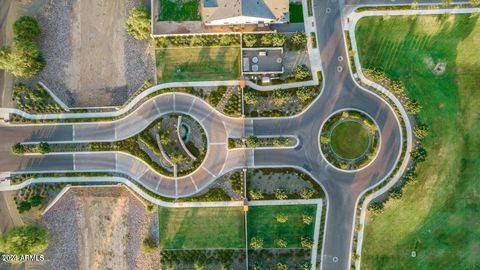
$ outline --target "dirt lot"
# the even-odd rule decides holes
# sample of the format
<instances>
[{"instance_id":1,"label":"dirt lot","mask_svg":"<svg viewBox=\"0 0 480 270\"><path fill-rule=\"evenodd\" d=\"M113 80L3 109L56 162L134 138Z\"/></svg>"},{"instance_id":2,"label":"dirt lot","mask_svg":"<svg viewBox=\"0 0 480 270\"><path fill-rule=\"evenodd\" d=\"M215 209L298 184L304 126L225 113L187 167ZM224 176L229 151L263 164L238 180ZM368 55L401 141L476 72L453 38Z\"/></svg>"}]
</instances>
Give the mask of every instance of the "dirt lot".
<instances>
[{"instance_id":1,"label":"dirt lot","mask_svg":"<svg viewBox=\"0 0 480 270\"><path fill-rule=\"evenodd\" d=\"M43 221L50 231L50 245L45 254L48 260L48 268L53 269L154 269L159 263L159 256L144 254L141 250L141 242L152 232L157 232L156 210L151 213L146 212L145 207L137 198L124 188L116 187L98 188L74 188L69 191L45 214Z\"/></svg>"},{"instance_id":2,"label":"dirt lot","mask_svg":"<svg viewBox=\"0 0 480 270\"><path fill-rule=\"evenodd\" d=\"M80 107L121 105L127 100L128 96L141 87L145 80L153 78L154 74L154 47L148 42L136 41L125 32L124 25L130 11L135 6L141 4L140 0L105 1L101 0L75 0L71 1L49 0L37 16L42 30L40 41L40 46L47 64L45 68L36 79L42 81L68 105Z\"/></svg>"}]
</instances>

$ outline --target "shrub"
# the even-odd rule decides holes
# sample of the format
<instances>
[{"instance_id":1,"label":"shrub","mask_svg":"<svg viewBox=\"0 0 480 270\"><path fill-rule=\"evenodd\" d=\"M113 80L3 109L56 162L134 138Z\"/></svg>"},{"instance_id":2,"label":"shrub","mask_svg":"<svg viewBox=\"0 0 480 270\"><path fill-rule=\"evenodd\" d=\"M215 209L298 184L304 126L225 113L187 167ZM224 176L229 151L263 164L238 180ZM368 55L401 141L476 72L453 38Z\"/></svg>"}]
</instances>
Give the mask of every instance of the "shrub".
<instances>
[{"instance_id":1,"label":"shrub","mask_svg":"<svg viewBox=\"0 0 480 270\"><path fill-rule=\"evenodd\" d=\"M305 102L306 102L313 96L313 92L311 88L307 87L302 87L298 89L296 93L299 100L304 103Z\"/></svg>"},{"instance_id":2,"label":"shrub","mask_svg":"<svg viewBox=\"0 0 480 270\"><path fill-rule=\"evenodd\" d=\"M25 212L30 210L32 206L30 202L28 201L21 201L17 206L17 210L21 213Z\"/></svg>"},{"instance_id":3,"label":"shrub","mask_svg":"<svg viewBox=\"0 0 480 270\"><path fill-rule=\"evenodd\" d=\"M276 266L276 269L279 270L288 270L288 265L284 263L280 262L278 262Z\"/></svg>"},{"instance_id":4,"label":"shrub","mask_svg":"<svg viewBox=\"0 0 480 270\"><path fill-rule=\"evenodd\" d=\"M311 242L310 238L306 237L302 237L301 239L301 243L300 243L302 248L307 249L311 249L313 245L312 240Z\"/></svg>"},{"instance_id":5,"label":"shrub","mask_svg":"<svg viewBox=\"0 0 480 270\"><path fill-rule=\"evenodd\" d=\"M288 216L284 214L280 213L276 215L275 218L278 223L286 223L288 220Z\"/></svg>"},{"instance_id":6,"label":"shrub","mask_svg":"<svg viewBox=\"0 0 480 270\"><path fill-rule=\"evenodd\" d=\"M415 127L413 131L415 136L419 139L424 139L427 135L428 137L428 127L426 125L422 124L421 124L416 127Z\"/></svg>"},{"instance_id":7,"label":"shrub","mask_svg":"<svg viewBox=\"0 0 480 270\"><path fill-rule=\"evenodd\" d=\"M15 154L21 154L25 153L25 149L24 145L20 144L21 143L17 143L12 146L12 152Z\"/></svg>"},{"instance_id":8,"label":"shrub","mask_svg":"<svg viewBox=\"0 0 480 270\"><path fill-rule=\"evenodd\" d=\"M244 97L245 103L251 105L255 105L258 101L257 95L255 91L247 91L244 93Z\"/></svg>"},{"instance_id":9,"label":"shrub","mask_svg":"<svg viewBox=\"0 0 480 270\"><path fill-rule=\"evenodd\" d=\"M310 71L306 65L297 65L294 71L294 76L297 81L303 81L307 79L311 76L310 73Z\"/></svg>"},{"instance_id":10,"label":"shrub","mask_svg":"<svg viewBox=\"0 0 480 270\"><path fill-rule=\"evenodd\" d=\"M263 239L254 237L253 236L250 240L250 248L255 249L259 249L263 247Z\"/></svg>"},{"instance_id":11,"label":"shrub","mask_svg":"<svg viewBox=\"0 0 480 270\"><path fill-rule=\"evenodd\" d=\"M291 98L287 91L285 90L275 90L272 95L273 103L278 106L282 106L286 104Z\"/></svg>"},{"instance_id":12,"label":"shrub","mask_svg":"<svg viewBox=\"0 0 480 270\"><path fill-rule=\"evenodd\" d=\"M285 190L281 189L276 189L275 192L275 198L279 200L284 200L288 198L288 196Z\"/></svg>"},{"instance_id":13,"label":"shrub","mask_svg":"<svg viewBox=\"0 0 480 270\"><path fill-rule=\"evenodd\" d=\"M151 25L150 16L148 11L146 7L142 6L137 7L133 8L130 14L128 19L127 19L125 27L127 32L134 38L138 40L143 40L149 37L151 30Z\"/></svg>"},{"instance_id":14,"label":"shrub","mask_svg":"<svg viewBox=\"0 0 480 270\"><path fill-rule=\"evenodd\" d=\"M156 243L156 242L149 238L145 238L142 243L142 250L147 253L152 253L156 251L157 251L158 247Z\"/></svg>"},{"instance_id":15,"label":"shrub","mask_svg":"<svg viewBox=\"0 0 480 270\"><path fill-rule=\"evenodd\" d=\"M306 43L307 41L305 32L299 31L297 31L290 37L289 42L289 46L294 50L301 50L306 48Z\"/></svg>"},{"instance_id":16,"label":"shrub","mask_svg":"<svg viewBox=\"0 0 480 270\"><path fill-rule=\"evenodd\" d=\"M376 214L383 212L384 208L384 203L382 202L371 202L368 208L371 211Z\"/></svg>"},{"instance_id":17,"label":"shrub","mask_svg":"<svg viewBox=\"0 0 480 270\"><path fill-rule=\"evenodd\" d=\"M0 239L0 252L15 255L30 255L39 254L43 252L48 246L48 238L49 238L47 230L45 228L35 225L31 225L29 226L19 227L15 227L9 231L4 235Z\"/></svg>"},{"instance_id":18,"label":"shrub","mask_svg":"<svg viewBox=\"0 0 480 270\"><path fill-rule=\"evenodd\" d=\"M252 200L260 200L264 198L263 194L259 191L251 191L253 190L249 191L249 194Z\"/></svg>"},{"instance_id":19,"label":"shrub","mask_svg":"<svg viewBox=\"0 0 480 270\"><path fill-rule=\"evenodd\" d=\"M309 199L314 195L314 191L308 188L303 189L300 193L301 194L299 194L302 199Z\"/></svg>"},{"instance_id":20,"label":"shrub","mask_svg":"<svg viewBox=\"0 0 480 270\"><path fill-rule=\"evenodd\" d=\"M276 246L279 248L286 248L287 246L287 242L285 240L281 239L277 239L275 242Z\"/></svg>"},{"instance_id":21,"label":"shrub","mask_svg":"<svg viewBox=\"0 0 480 270\"><path fill-rule=\"evenodd\" d=\"M50 145L46 142L42 142L36 146L38 152L42 154L45 154L50 152Z\"/></svg>"},{"instance_id":22,"label":"shrub","mask_svg":"<svg viewBox=\"0 0 480 270\"><path fill-rule=\"evenodd\" d=\"M247 138L246 143L249 148L255 148L259 146L259 141L257 137L252 135Z\"/></svg>"},{"instance_id":23,"label":"shrub","mask_svg":"<svg viewBox=\"0 0 480 270\"><path fill-rule=\"evenodd\" d=\"M40 34L40 28L35 18L30 16L22 16L15 21L13 25L13 32L15 36L16 39L20 39L26 41L26 40L31 41L36 41Z\"/></svg>"},{"instance_id":24,"label":"shrub","mask_svg":"<svg viewBox=\"0 0 480 270\"><path fill-rule=\"evenodd\" d=\"M243 35L243 41L246 47L254 47L257 41L257 37L253 34L247 34Z\"/></svg>"},{"instance_id":25,"label":"shrub","mask_svg":"<svg viewBox=\"0 0 480 270\"><path fill-rule=\"evenodd\" d=\"M43 197L37 194L33 196L32 197L30 200L31 206L34 207L41 205L43 201Z\"/></svg>"},{"instance_id":26,"label":"shrub","mask_svg":"<svg viewBox=\"0 0 480 270\"><path fill-rule=\"evenodd\" d=\"M320 138L320 143L323 144L329 144L330 142L330 138L326 136L323 136L323 134Z\"/></svg>"},{"instance_id":27,"label":"shrub","mask_svg":"<svg viewBox=\"0 0 480 270\"><path fill-rule=\"evenodd\" d=\"M313 217L307 214L302 214L302 220L304 224L310 225L313 221Z\"/></svg>"}]
</instances>

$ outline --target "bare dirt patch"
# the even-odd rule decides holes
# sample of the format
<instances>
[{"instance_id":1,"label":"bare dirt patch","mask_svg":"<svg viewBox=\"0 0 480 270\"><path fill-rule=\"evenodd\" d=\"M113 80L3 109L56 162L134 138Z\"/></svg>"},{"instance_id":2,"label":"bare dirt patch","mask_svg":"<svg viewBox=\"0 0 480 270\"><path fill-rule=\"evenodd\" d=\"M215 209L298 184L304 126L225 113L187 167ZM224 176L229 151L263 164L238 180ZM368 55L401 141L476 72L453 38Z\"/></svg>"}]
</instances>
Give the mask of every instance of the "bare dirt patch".
<instances>
[{"instance_id":1,"label":"bare dirt patch","mask_svg":"<svg viewBox=\"0 0 480 270\"><path fill-rule=\"evenodd\" d=\"M50 246L45 253L50 269L152 269L159 264L158 256L145 254L141 250L141 242L149 235L152 226L156 228L156 215L146 212L145 206L137 198L124 188L118 187L103 188L98 187L94 188L74 188L69 191L45 214L43 221L49 229L51 237Z\"/></svg>"},{"instance_id":2,"label":"bare dirt patch","mask_svg":"<svg viewBox=\"0 0 480 270\"><path fill-rule=\"evenodd\" d=\"M94 0L78 0L65 2L57 0L50 0L38 17L42 32L40 40L40 45L47 64L45 68L36 79L43 82L68 105L80 107L122 105L131 94L141 87L144 82L154 77L154 50L151 42L134 40L125 32L124 25L130 11L135 6L141 3L137 0L110 1Z\"/></svg>"}]
</instances>

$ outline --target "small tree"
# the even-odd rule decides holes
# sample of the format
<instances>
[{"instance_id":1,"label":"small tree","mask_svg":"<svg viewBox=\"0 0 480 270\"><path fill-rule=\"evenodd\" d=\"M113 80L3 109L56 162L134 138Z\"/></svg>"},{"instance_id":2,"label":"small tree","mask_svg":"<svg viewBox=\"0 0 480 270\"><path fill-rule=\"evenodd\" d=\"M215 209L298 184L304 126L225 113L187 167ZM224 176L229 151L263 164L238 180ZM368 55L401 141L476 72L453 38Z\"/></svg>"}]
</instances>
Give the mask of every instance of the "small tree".
<instances>
[{"instance_id":1,"label":"small tree","mask_svg":"<svg viewBox=\"0 0 480 270\"><path fill-rule=\"evenodd\" d=\"M257 38L256 35L252 34L247 34L243 35L243 41L246 47L253 47L255 46L257 42Z\"/></svg>"},{"instance_id":2,"label":"small tree","mask_svg":"<svg viewBox=\"0 0 480 270\"><path fill-rule=\"evenodd\" d=\"M286 35L282 33L274 33L271 39L271 45L273 45L275 47L280 47L284 46L285 43L287 39Z\"/></svg>"},{"instance_id":3,"label":"small tree","mask_svg":"<svg viewBox=\"0 0 480 270\"><path fill-rule=\"evenodd\" d=\"M244 93L244 97L245 103L251 105L255 105L258 101L257 95L255 91L247 91Z\"/></svg>"},{"instance_id":4,"label":"small tree","mask_svg":"<svg viewBox=\"0 0 480 270\"><path fill-rule=\"evenodd\" d=\"M479 5L480 5L480 0L470 0L470 4L475 7Z\"/></svg>"},{"instance_id":5,"label":"small tree","mask_svg":"<svg viewBox=\"0 0 480 270\"><path fill-rule=\"evenodd\" d=\"M25 148L23 144L17 143L12 146L12 152L15 154L21 154L25 153Z\"/></svg>"},{"instance_id":6,"label":"small tree","mask_svg":"<svg viewBox=\"0 0 480 270\"><path fill-rule=\"evenodd\" d=\"M42 142L37 145L37 151L42 154L45 154L50 152L50 145L46 142Z\"/></svg>"},{"instance_id":7,"label":"small tree","mask_svg":"<svg viewBox=\"0 0 480 270\"><path fill-rule=\"evenodd\" d=\"M310 238L306 237L302 237L301 239L301 243L300 243L302 248L307 249L311 249L313 245L312 240L311 242Z\"/></svg>"},{"instance_id":8,"label":"small tree","mask_svg":"<svg viewBox=\"0 0 480 270\"><path fill-rule=\"evenodd\" d=\"M0 251L7 254L18 255L30 255L39 254L43 252L48 246L48 238L49 238L47 230L45 228L35 225L31 225L29 226L19 227L15 227L9 231L6 235L1 236L0 241Z\"/></svg>"},{"instance_id":9,"label":"small tree","mask_svg":"<svg viewBox=\"0 0 480 270\"><path fill-rule=\"evenodd\" d=\"M21 201L17 206L17 210L21 213L25 212L30 210L32 206L30 202L28 201Z\"/></svg>"},{"instance_id":10,"label":"small tree","mask_svg":"<svg viewBox=\"0 0 480 270\"><path fill-rule=\"evenodd\" d=\"M306 65L297 65L294 71L294 78L298 81L303 81L307 79L311 76L310 73L310 71Z\"/></svg>"},{"instance_id":11,"label":"small tree","mask_svg":"<svg viewBox=\"0 0 480 270\"><path fill-rule=\"evenodd\" d=\"M287 242L285 240L281 239L277 239L275 242L276 246L279 248L286 248L287 246Z\"/></svg>"},{"instance_id":12,"label":"small tree","mask_svg":"<svg viewBox=\"0 0 480 270\"><path fill-rule=\"evenodd\" d=\"M170 158L171 162L175 165L179 165L178 164L186 161L187 160L185 156L184 156L180 153L176 152L178 153L174 153Z\"/></svg>"},{"instance_id":13,"label":"small tree","mask_svg":"<svg viewBox=\"0 0 480 270\"><path fill-rule=\"evenodd\" d=\"M449 7L451 5L452 1L450 0L443 0L442 2L442 6L445 7Z\"/></svg>"},{"instance_id":14,"label":"small tree","mask_svg":"<svg viewBox=\"0 0 480 270\"><path fill-rule=\"evenodd\" d=\"M263 247L263 239L254 237L253 236L250 240L250 248L255 249L259 249Z\"/></svg>"},{"instance_id":15,"label":"small tree","mask_svg":"<svg viewBox=\"0 0 480 270\"><path fill-rule=\"evenodd\" d=\"M407 100L405 105L407 112L413 115L414 115L420 112L421 108L421 106L417 101L413 100Z\"/></svg>"},{"instance_id":16,"label":"small tree","mask_svg":"<svg viewBox=\"0 0 480 270\"><path fill-rule=\"evenodd\" d=\"M311 268L311 266L309 262L304 262L301 267L302 270L310 270Z\"/></svg>"},{"instance_id":17,"label":"small tree","mask_svg":"<svg viewBox=\"0 0 480 270\"><path fill-rule=\"evenodd\" d=\"M302 222L307 225L310 225L313 221L313 217L307 214L302 214Z\"/></svg>"},{"instance_id":18,"label":"small tree","mask_svg":"<svg viewBox=\"0 0 480 270\"><path fill-rule=\"evenodd\" d=\"M23 40L34 41L39 37L40 33L41 33L40 28L35 18L30 16L22 16L15 21L13 25L13 32L17 40L19 39Z\"/></svg>"},{"instance_id":19,"label":"small tree","mask_svg":"<svg viewBox=\"0 0 480 270\"><path fill-rule=\"evenodd\" d=\"M149 37L151 30L151 25L150 16L148 11L146 7L142 6L137 7L133 8L130 14L128 19L127 19L125 27L127 32L134 38L138 40L143 40Z\"/></svg>"},{"instance_id":20,"label":"small tree","mask_svg":"<svg viewBox=\"0 0 480 270\"><path fill-rule=\"evenodd\" d=\"M279 223L286 223L288 220L288 216L282 213L278 213L275 217L275 220Z\"/></svg>"}]
</instances>

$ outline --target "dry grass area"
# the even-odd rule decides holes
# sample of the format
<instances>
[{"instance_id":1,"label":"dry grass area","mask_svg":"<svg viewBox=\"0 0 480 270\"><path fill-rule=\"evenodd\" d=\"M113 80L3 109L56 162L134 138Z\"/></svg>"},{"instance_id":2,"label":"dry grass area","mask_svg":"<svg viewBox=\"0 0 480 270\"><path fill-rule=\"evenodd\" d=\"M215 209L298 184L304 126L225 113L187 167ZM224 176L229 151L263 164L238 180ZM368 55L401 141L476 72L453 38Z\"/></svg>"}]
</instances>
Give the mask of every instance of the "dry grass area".
<instances>
[{"instance_id":1,"label":"dry grass area","mask_svg":"<svg viewBox=\"0 0 480 270\"><path fill-rule=\"evenodd\" d=\"M142 252L141 243L150 233L157 231L156 215L146 212L145 206L125 188L117 187L103 188L99 187L91 188L74 188L69 191L45 214L43 221L50 231L51 237L50 245L46 252L49 269L152 269L159 264L159 257L154 254L150 255Z\"/></svg>"}]
</instances>

